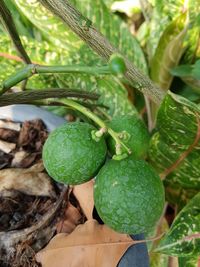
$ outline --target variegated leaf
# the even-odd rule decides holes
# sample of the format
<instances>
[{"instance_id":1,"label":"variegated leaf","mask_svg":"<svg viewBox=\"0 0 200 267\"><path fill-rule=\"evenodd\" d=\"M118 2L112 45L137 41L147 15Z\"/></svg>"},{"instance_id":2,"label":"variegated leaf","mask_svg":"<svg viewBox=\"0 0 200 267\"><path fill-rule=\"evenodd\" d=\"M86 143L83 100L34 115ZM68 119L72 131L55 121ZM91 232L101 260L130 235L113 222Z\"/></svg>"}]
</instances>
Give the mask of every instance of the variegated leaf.
<instances>
[{"instance_id":1,"label":"variegated leaf","mask_svg":"<svg viewBox=\"0 0 200 267\"><path fill-rule=\"evenodd\" d=\"M167 24L168 26L170 22L178 16L179 16L184 4L184 0L167 0L159 1L161 0L157 0L155 1L151 1L153 6L153 12L150 18L149 27L149 35L147 41L147 50L149 58L150 63L152 59L154 55L160 39L166 27Z\"/></svg>"},{"instance_id":2,"label":"variegated leaf","mask_svg":"<svg viewBox=\"0 0 200 267\"><path fill-rule=\"evenodd\" d=\"M159 267L157 266L164 267L168 267L168 256L164 254L159 253L155 253L154 252L150 253L150 266L153 267Z\"/></svg>"},{"instance_id":3,"label":"variegated leaf","mask_svg":"<svg viewBox=\"0 0 200 267\"><path fill-rule=\"evenodd\" d=\"M184 207L176 217L169 231L166 235L161 241L159 245L155 250L157 252L163 253L168 255L182 257L196 257L200 255L200 192L194 198L190 200L188 204Z\"/></svg>"},{"instance_id":4,"label":"variegated leaf","mask_svg":"<svg viewBox=\"0 0 200 267\"><path fill-rule=\"evenodd\" d=\"M197 105L182 97L169 92L168 92L158 111L157 120L157 130L150 141L149 160L156 169L162 178L166 178L167 183L173 188L174 184L179 184L182 188L200 189L200 110Z\"/></svg>"},{"instance_id":5,"label":"variegated leaf","mask_svg":"<svg viewBox=\"0 0 200 267\"><path fill-rule=\"evenodd\" d=\"M162 89L168 90L171 84L173 77L170 72L171 68L177 65L183 53L184 49L183 42L188 30L188 26L186 23L186 12L177 18L168 25L165 29L160 39L154 55L151 62L150 71L150 76L152 80L159 84Z\"/></svg>"},{"instance_id":6,"label":"variegated leaf","mask_svg":"<svg viewBox=\"0 0 200 267\"><path fill-rule=\"evenodd\" d=\"M15 50L9 37L2 33L0 36L0 41L2 45L1 47L0 62L0 88L2 82L17 71L25 66L24 64L18 56ZM56 63L59 59L59 48L57 54L54 53L54 48L45 41L39 43L35 40L22 36L21 39L24 46L33 62L40 64L45 61L48 64L52 63ZM33 76L28 82L27 87L32 88L38 89L54 87L56 86L56 82L55 78L51 75L47 75L45 76Z\"/></svg>"},{"instance_id":7,"label":"variegated leaf","mask_svg":"<svg viewBox=\"0 0 200 267\"><path fill-rule=\"evenodd\" d=\"M81 46L82 42L72 31L69 35L69 33L66 29L65 25L51 13L37 1L33 0L14 0L18 7L21 11L27 18L29 20L38 28L40 29L47 39L52 41L52 43L58 47L62 47L66 49L66 47L71 51L77 49Z\"/></svg>"}]
</instances>

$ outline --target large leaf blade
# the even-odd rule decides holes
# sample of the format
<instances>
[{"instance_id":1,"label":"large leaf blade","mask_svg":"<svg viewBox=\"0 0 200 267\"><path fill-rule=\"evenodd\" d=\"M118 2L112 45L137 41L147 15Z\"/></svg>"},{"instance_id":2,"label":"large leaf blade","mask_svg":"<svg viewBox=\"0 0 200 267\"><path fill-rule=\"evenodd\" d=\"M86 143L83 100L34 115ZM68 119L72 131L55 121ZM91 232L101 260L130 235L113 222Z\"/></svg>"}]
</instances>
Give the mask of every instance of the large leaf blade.
<instances>
[{"instance_id":1,"label":"large leaf blade","mask_svg":"<svg viewBox=\"0 0 200 267\"><path fill-rule=\"evenodd\" d=\"M149 159L152 164L162 176L172 187L177 184L184 188L200 189L200 115L200 110L197 105L182 97L169 92L162 103L158 112L157 121L157 132L152 137L150 142Z\"/></svg>"},{"instance_id":2,"label":"large leaf blade","mask_svg":"<svg viewBox=\"0 0 200 267\"><path fill-rule=\"evenodd\" d=\"M175 219L169 231L165 237L161 241L159 245L155 251L169 255L173 256L184 257L196 257L200 255L200 192L195 197L191 199L187 205L182 209Z\"/></svg>"}]
</instances>

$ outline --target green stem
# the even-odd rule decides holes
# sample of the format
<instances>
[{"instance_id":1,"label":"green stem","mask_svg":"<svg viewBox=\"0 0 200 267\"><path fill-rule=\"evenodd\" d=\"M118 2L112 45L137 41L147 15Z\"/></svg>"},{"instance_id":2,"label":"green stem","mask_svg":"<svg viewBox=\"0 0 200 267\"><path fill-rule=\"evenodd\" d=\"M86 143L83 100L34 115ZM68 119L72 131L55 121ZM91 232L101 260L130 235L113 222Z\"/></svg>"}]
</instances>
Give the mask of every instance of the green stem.
<instances>
[{"instance_id":1,"label":"green stem","mask_svg":"<svg viewBox=\"0 0 200 267\"><path fill-rule=\"evenodd\" d=\"M74 101L70 99L60 99L56 101L59 102L71 107L77 110L85 115L93 121L102 128L108 129L107 130L107 131L112 137L115 141L117 146L117 144L118 144L122 146L128 153L129 154L131 154L131 150L122 142L118 136L118 133L117 133L111 129L112 128L107 127L106 123L103 121L97 116L93 113L87 108Z\"/></svg>"},{"instance_id":2,"label":"green stem","mask_svg":"<svg viewBox=\"0 0 200 267\"><path fill-rule=\"evenodd\" d=\"M14 86L18 83L28 78L29 78L35 74L64 73L81 73L95 75L104 75L111 74L111 71L110 71L108 66L103 66L97 67L91 66L79 66L81 65L73 66L66 65L60 66L44 66L33 64L28 65L19 71L3 82L2 90L0 91L0 95L4 93L9 89Z\"/></svg>"}]
</instances>

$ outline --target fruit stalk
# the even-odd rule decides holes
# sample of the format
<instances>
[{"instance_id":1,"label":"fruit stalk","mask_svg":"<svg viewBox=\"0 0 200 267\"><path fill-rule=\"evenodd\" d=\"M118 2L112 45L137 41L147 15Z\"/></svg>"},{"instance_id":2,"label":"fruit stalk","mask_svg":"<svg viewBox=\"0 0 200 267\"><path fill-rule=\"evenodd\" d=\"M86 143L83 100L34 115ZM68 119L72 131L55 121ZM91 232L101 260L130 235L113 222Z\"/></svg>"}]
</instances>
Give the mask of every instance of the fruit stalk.
<instances>
[{"instance_id":1,"label":"fruit stalk","mask_svg":"<svg viewBox=\"0 0 200 267\"><path fill-rule=\"evenodd\" d=\"M117 133L107 126L105 122L101 120L98 116L93 113L87 108L74 101L70 99L58 99L60 100L56 100L56 101L66 105L73 108L77 110L85 115L93 121L98 125L105 130L106 128L107 130L107 131L110 135L115 140L117 148L118 146L123 147L128 154L131 154L131 150L121 141ZM52 101L51 99L50 101Z\"/></svg>"}]
</instances>

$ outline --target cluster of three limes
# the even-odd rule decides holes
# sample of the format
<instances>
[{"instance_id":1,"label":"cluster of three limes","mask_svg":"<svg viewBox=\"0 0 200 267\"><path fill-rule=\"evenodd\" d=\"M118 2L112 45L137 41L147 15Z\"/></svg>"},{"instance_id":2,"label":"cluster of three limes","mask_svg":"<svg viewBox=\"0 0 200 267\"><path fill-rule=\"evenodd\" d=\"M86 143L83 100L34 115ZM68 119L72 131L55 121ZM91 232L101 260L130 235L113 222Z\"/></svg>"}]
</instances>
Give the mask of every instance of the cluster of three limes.
<instances>
[{"instance_id":1,"label":"cluster of three limes","mask_svg":"<svg viewBox=\"0 0 200 267\"><path fill-rule=\"evenodd\" d=\"M83 122L67 123L58 128L50 134L43 148L43 159L45 167L50 176L56 180L56 181L74 185L83 183L96 176L95 182L94 193L95 206L100 216L104 222L116 231L130 234L144 232L151 228L160 216L163 208L164 198L164 192L162 184L158 176L152 168L143 160L137 158L144 157L148 146L149 137L146 129L141 120L132 116L127 116L114 119L110 122L109 127L118 132L125 130L129 133L127 144L133 151L133 156L127 158L120 161L112 160L106 161L107 153L107 145L103 136L98 142L93 140L91 132L95 130L94 126ZM109 137L108 141L110 153L114 153L114 141Z\"/></svg>"}]
</instances>

